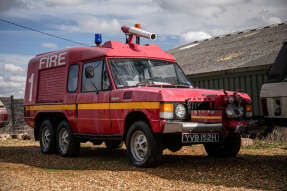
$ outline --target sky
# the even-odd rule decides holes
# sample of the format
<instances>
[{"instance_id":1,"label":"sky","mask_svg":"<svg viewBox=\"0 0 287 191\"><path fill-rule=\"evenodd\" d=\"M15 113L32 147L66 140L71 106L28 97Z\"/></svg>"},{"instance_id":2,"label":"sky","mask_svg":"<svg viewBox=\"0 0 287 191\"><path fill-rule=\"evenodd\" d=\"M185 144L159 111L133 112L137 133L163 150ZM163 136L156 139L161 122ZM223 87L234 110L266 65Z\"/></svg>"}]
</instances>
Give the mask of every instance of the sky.
<instances>
[{"instance_id":1,"label":"sky","mask_svg":"<svg viewBox=\"0 0 287 191\"><path fill-rule=\"evenodd\" d=\"M102 33L103 41L116 40L124 42L125 36L121 31L120 26L125 25L133 25L137 23L141 24L143 29L157 34L157 39L153 41L141 39L142 44L150 43L157 44L165 50L167 50L183 44L197 40L201 40L225 34L281 23L287 21L287 0L40 0L0 0L0 18L22 25L69 39L89 45L94 45L94 33ZM41 53L70 47L79 46L79 45L14 26L0 21L0 97L13 95L17 98L23 98L24 94L26 77L27 65L28 61L35 55Z\"/></svg>"}]
</instances>

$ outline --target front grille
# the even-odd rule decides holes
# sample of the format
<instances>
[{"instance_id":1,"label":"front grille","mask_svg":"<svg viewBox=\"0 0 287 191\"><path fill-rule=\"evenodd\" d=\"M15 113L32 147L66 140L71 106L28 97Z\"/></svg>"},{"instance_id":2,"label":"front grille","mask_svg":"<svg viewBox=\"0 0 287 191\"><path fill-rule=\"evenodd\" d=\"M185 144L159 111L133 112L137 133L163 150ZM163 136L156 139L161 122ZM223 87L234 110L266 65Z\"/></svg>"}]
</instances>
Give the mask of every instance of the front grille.
<instances>
[{"instance_id":1,"label":"front grille","mask_svg":"<svg viewBox=\"0 0 287 191\"><path fill-rule=\"evenodd\" d=\"M208 110L212 109L211 106L210 102L190 102L190 110Z\"/></svg>"}]
</instances>

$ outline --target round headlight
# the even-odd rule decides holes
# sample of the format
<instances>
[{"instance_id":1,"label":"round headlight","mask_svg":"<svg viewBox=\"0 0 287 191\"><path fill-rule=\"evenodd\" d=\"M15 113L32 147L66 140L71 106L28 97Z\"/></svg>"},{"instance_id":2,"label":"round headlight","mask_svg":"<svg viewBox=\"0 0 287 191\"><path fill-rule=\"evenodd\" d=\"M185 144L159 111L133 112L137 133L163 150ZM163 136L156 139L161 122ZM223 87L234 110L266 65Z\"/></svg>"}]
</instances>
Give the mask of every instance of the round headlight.
<instances>
[{"instance_id":1,"label":"round headlight","mask_svg":"<svg viewBox=\"0 0 287 191\"><path fill-rule=\"evenodd\" d=\"M225 110L226 114L228 118L234 118L235 116L235 112L233 107L231 106L233 105L228 105Z\"/></svg>"},{"instance_id":2,"label":"round headlight","mask_svg":"<svg viewBox=\"0 0 287 191\"><path fill-rule=\"evenodd\" d=\"M184 105L182 104L178 104L175 109L175 114L177 118L183 119L186 115L186 109Z\"/></svg>"},{"instance_id":3,"label":"round headlight","mask_svg":"<svg viewBox=\"0 0 287 191\"><path fill-rule=\"evenodd\" d=\"M239 106L241 107L238 107L238 117L243 117L243 116L245 112L245 110L243 106Z\"/></svg>"}]
</instances>

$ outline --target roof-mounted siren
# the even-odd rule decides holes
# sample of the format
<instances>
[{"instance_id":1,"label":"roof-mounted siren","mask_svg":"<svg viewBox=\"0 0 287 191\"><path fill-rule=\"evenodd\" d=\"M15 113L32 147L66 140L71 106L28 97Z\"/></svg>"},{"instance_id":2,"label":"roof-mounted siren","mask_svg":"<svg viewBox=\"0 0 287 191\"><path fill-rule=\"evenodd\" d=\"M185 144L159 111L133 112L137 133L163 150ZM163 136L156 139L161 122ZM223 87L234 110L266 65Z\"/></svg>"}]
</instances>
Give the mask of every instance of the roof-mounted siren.
<instances>
[{"instance_id":1,"label":"roof-mounted siren","mask_svg":"<svg viewBox=\"0 0 287 191\"><path fill-rule=\"evenodd\" d=\"M140 44L140 37L143 37L148 39L155 40L156 38L156 34L154 33L149 32L142 30L140 24L135 24L135 27L127 26L126 25L121 27L122 31L128 36L126 43L132 43L132 42L135 36L136 38L136 44Z\"/></svg>"},{"instance_id":2,"label":"roof-mounted siren","mask_svg":"<svg viewBox=\"0 0 287 191\"><path fill-rule=\"evenodd\" d=\"M102 42L102 38L101 34L97 33L95 35L95 42L97 46L101 46L100 45Z\"/></svg>"}]
</instances>

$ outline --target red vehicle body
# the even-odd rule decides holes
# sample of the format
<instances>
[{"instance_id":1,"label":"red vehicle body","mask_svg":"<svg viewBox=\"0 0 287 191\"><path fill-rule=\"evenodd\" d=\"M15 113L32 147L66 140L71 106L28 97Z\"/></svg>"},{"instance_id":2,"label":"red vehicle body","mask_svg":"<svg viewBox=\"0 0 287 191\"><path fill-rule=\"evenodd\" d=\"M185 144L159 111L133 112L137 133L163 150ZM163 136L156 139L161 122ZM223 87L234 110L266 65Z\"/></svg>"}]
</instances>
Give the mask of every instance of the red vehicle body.
<instances>
[{"instance_id":1,"label":"red vehicle body","mask_svg":"<svg viewBox=\"0 0 287 191\"><path fill-rule=\"evenodd\" d=\"M8 123L8 115L7 110L4 106L4 105L0 100L0 128L1 128L7 125Z\"/></svg>"},{"instance_id":2,"label":"red vehicle body","mask_svg":"<svg viewBox=\"0 0 287 191\"><path fill-rule=\"evenodd\" d=\"M238 92L229 92L222 90L212 90L192 88L181 70L176 63L176 59L155 45L150 44L142 45L132 43L133 36L145 36L122 30L130 36L127 45L117 41L106 41L102 46L92 47L78 47L40 54L30 60L28 68L25 96L25 119L28 125L34 128L35 139L40 140L42 153L55 152L57 148L62 156L68 156L77 154L81 142L91 141L95 144L100 144L104 141L108 148L119 148L124 140L127 147L129 158L134 166L149 166L155 164L159 161L163 149L167 148L173 151L177 151L184 145L203 143L209 155L236 155L240 147L240 132L248 126L248 119L253 114L250 107L251 99L247 94ZM155 77L157 71L160 77L144 79L147 74L142 71L152 71ZM183 79L184 84L174 84L169 81L175 80L179 81ZM165 76L169 74L175 75L171 78ZM151 68L142 69L150 64Z\"/></svg>"}]
</instances>

